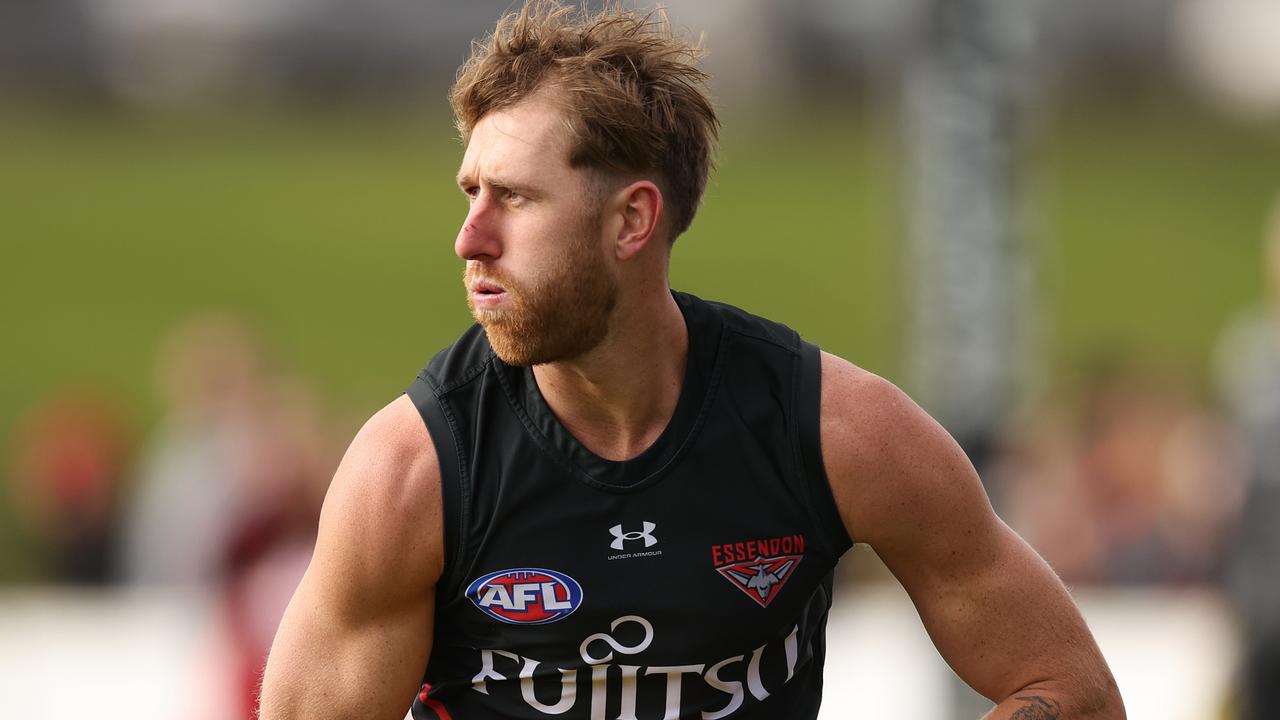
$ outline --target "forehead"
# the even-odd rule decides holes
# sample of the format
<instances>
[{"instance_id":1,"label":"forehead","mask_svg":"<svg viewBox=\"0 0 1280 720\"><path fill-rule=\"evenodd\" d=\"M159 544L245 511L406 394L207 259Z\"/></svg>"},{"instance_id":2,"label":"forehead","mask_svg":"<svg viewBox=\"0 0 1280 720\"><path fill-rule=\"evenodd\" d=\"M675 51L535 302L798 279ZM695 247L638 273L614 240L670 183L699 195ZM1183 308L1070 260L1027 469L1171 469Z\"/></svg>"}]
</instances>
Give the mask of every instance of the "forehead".
<instances>
[{"instance_id":1,"label":"forehead","mask_svg":"<svg viewBox=\"0 0 1280 720\"><path fill-rule=\"evenodd\" d=\"M470 135L459 172L459 177L474 181L487 176L503 177L515 175L526 176L544 176L548 173L569 174L572 170L569 165L570 134L564 109L539 94L511 106L488 113L477 122Z\"/></svg>"}]
</instances>

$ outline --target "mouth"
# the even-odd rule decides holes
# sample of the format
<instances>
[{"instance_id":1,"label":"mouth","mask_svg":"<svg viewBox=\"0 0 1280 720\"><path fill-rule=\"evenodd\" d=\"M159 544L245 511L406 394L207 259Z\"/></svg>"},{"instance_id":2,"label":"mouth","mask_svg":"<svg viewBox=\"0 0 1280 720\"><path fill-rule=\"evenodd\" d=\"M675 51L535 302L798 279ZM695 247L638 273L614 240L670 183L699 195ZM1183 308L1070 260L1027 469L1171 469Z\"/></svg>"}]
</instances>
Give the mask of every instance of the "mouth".
<instances>
[{"instance_id":1,"label":"mouth","mask_svg":"<svg viewBox=\"0 0 1280 720\"><path fill-rule=\"evenodd\" d=\"M474 280L469 285L468 290L474 305L485 308L497 305L505 299L506 291L504 287L494 282L487 280Z\"/></svg>"},{"instance_id":2,"label":"mouth","mask_svg":"<svg viewBox=\"0 0 1280 720\"><path fill-rule=\"evenodd\" d=\"M471 288L471 292L476 295L484 296L499 295L505 293L505 289L501 286L489 281L480 280L472 283Z\"/></svg>"}]
</instances>

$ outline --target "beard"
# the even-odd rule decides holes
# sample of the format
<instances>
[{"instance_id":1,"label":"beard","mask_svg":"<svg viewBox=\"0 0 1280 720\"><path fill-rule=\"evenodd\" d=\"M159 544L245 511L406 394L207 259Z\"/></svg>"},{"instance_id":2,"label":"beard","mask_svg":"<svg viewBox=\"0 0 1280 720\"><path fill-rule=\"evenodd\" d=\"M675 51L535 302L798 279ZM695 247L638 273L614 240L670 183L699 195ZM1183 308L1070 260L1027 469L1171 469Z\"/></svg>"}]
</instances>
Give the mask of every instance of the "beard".
<instances>
[{"instance_id":1,"label":"beard","mask_svg":"<svg viewBox=\"0 0 1280 720\"><path fill-rule=\"evenodd\" d=\"M485 330L491 346L502 361L513 366L528 366L574 359L597 347L607 334L618 294L617 281L611 274L595 240L599 224L588 218L570 231L571 240L551 267L557 268L522 283L497 267L484 268L476 261L468 262L464 274L464 284L480 278L499 284L507 295L506 307L498 309L478 309L467 292L467 304L474 318Z\"/></svg>"}]
</instances>

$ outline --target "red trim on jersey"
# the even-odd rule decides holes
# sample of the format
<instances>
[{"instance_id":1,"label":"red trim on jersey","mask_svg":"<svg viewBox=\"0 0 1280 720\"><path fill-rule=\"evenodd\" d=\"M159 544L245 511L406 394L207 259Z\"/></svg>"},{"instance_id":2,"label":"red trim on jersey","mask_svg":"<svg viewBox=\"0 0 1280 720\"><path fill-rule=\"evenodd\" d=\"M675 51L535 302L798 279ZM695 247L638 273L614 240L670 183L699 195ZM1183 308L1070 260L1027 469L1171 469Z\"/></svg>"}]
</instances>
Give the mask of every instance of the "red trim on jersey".
<instances>
[{"instance_id":1,"label":"red trim on jersey","mask_svg":"<svg viewBox=\"0 0 1280 720\"><path fill-rule=\"evenodd\" d=\"M450 714L445 708L441 702L428 696L432 686L428 683L424 683L420 691L419 700L426 707L432 711L437 716L438 720L453 720Z\"/></svg>"},{"instance_id":2,"label":"red trim on jersey","mask_svg":"<svg viewBox=\"0 0 1280 720\"><path fill-rule=\"evenodd\" d=\"M440 701L432 698L424 700L424 705L433 711L439 718L439 720L453 720L450 714Z\"/></svg>"}]
</instances>

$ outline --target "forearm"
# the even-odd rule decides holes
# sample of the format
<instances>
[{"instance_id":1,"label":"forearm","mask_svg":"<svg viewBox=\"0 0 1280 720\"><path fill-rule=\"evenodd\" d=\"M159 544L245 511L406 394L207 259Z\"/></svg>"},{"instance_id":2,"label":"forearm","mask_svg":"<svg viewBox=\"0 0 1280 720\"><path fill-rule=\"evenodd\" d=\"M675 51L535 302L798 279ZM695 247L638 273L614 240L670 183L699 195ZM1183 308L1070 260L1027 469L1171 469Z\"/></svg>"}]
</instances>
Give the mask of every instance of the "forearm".
<instances>
[{"instance_id":1,"label":"forearm","mask_svg":"<svg viewBox=\"0 0 1280 720\"><path fill-rule=\"evenodd\" d=\"M383 658L370 657L365 652L355 652L331 644L305 656L290 652L277 652L274 648L265 669L261 691L259 716L261 720L347 720L351 718L364 718L374 720L401 720L408 709L421 676L420 672L412 674L406 672L408 662L389 663Z\"/></svg>"},{"instance_id":2,"label":"forearm","mask_svg":"<svg viewBox=\"0 0 1280 720\"><path fill-rule=\"evenodd\" d=\"M1091 692L1087 691L1067 692L1040 687L1031 687L1015 693L995 706L982 720L1124 720L1126 716L1117 687L1111 682L1107 687Z\"/></svg>"},{"instance_id":3,"label":"forearm","mask_svg":"<svg viewBox=\"0 0 1280 720\"><path fill-rule=\"evenodd\" d=\"M401 704L390 711L375 712L371 707L385 702L381 693L373 690L378 678L367 677L367 671L374 663L362 664L344 643L330 642L314 642L316 638L328 638L328 633L320 628L306 634L285 631L278 636L265 667L260 696L259 720L335 720L358 717L402 718L407 705L406 693L401 693ZM369 686L362 686L361 680L369 680Z\"/></svg>"},{"instance_id":4,"label":"forearm","mask_svg":"<svg viewBox=\"0 0 1280 720\"><path fill-rule=\"evenodd\" d=\"M326 611L310 611L312 597L304 586L290 605L278 631L264 670L260 707L260 720L402 720L417 692L430 651L432 603L425 601L421 610L382 613L359 622Z\"/></svg>"}]
</instances>

